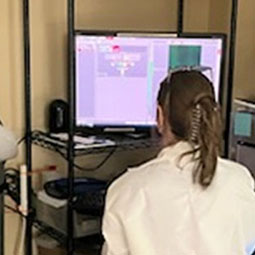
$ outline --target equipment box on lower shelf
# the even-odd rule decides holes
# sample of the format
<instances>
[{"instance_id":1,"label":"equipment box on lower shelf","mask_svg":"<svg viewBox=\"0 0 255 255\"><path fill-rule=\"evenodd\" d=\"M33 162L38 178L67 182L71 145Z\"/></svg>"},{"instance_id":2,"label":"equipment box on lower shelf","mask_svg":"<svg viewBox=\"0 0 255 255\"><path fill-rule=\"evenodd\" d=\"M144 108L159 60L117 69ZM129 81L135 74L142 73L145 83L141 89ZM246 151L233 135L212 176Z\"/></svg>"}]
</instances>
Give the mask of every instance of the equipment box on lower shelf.
<instances>
[{"instance_id":1,"label":"equipment box on lower shelf","mask_svg":"<svg viewBox=\"0 0 255 255\"><path fill-rule=\"evenodd\" d=\"M230 144L229 142L229 158L238 162L246 166L250 171L255 179L255 162L254 158L255 152L255 101L251 101L236 99L234 100L233 111L231 117Z\"/></svg>"},{"instance_id":2,"label":"equipment box on lower shelf","mask_svg":"<svg viewBox=\"0 0 255 255\"><path fill-rule=\"evenodd\" d=\"M36 218L40 221L45 223L49 226L66 235L67 235L67 226L66 222L67 216L67 203L59 207L55 207L39 199L36 199ZM100 223L101 221L100 217L91 216L89 215L79 214L75 211L73 211L74 217L74 238L78 238L99 233L101 225Z\"/></svg>"}]
</instances>

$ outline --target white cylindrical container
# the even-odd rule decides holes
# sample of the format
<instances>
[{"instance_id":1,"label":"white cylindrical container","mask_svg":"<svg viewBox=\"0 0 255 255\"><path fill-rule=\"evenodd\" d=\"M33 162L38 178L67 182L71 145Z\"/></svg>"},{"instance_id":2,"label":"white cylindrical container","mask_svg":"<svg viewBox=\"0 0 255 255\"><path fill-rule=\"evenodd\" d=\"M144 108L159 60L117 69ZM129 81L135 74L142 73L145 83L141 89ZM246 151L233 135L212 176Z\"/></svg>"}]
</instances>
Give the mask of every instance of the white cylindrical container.
<instances>
[{"instance_id":1,"label":"white cylindrical container","mask_svg":"<svg viewBox=\"0 0 255 255\"><path fill-rule=\"evenodd\" d=\"M20 210L23 215L27 216L28 214L28 202L27 198L28 194L27 187L27 177L28 179L27 171L27 167L24 163L24 165L21 165L20 170Z\"/></svg>"}]
</instances>

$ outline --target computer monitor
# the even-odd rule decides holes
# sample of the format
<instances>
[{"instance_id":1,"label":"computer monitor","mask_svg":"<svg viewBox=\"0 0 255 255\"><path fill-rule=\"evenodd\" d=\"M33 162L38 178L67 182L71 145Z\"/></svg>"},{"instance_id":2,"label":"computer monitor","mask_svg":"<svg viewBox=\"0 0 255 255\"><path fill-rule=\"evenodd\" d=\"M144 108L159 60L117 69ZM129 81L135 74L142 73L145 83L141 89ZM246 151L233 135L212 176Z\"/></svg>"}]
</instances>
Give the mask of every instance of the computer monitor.
<instances>
[{"instance_id":1,"label":"computer monitor","mask_svg":"<svg viewBox=\"0 0 255 255\"><path fill-rule=\"evenodd\" d=\"M125 34L121 33L117 34L89 34L78 32L75 36L75 61L76 67L75 74L75 90L76 100L75 119L77 127L86 127L110 129L113 128L120 129L125 128L135 130L151 127L156 125L156 100L160 82L166 77L169 69L177 68L183 66L192 66L204 72L213 83L215 90L217 100L220 100L221 89L222 65L224 45L224 37L219 35L218 36L184 35L179 38L168 36L158 36L155 34Z\"/></svg>"}]
</instances>

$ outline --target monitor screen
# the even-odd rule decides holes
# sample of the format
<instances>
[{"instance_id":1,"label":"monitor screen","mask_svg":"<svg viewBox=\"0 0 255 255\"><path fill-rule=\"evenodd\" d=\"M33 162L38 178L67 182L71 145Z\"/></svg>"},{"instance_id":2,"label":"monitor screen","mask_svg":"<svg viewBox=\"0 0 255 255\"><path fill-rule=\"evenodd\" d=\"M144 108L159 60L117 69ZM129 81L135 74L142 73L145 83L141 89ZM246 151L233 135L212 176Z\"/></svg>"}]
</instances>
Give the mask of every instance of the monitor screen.
<instances>
[{"instance_id":1,"label":"monitor screen","mask_svg":"<svg viewBox=\"0 0 255 255\"><path fill-rule=\"evenodd\" d=\"M93 127L148 127L156 125L156 100L160 82L166 77L169 69L174 69L183 66L190 66L195 67L202 71L213 83L215 90L217 100L219 100L220 92L222 59L223 55L223 39L220 37L184 37L178 38L162 36L139 36L121 35L117 36L107 35L95 35L77 34L75 37L75 58L76 68L75 72L76 118L76 126Z\"/></svg>"}]
</instances>

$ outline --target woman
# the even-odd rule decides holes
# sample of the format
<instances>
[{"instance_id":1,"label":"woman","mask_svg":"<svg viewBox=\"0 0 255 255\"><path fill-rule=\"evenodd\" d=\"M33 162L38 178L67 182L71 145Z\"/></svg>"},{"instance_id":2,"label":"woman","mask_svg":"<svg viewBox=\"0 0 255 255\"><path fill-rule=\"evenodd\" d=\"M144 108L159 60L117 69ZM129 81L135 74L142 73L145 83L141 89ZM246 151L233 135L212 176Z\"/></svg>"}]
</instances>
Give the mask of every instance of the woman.
<instances>
[{"instance_id":1,"label":"woman","mask_svg":"<svg viewBox=\"0 0 255 255\"><path fill-rule=\"evenodd\" d=\"M204 75L196 71L178 71L171 74L162 82L158 97L158 129L162 136L163 149L159 154L157 158L137 168L131 169L115 182L108 191L103 226L103 232L105 239L103 254L110 255L242 255L251 254L255 243L255 203L254 182L247 169L238 164L218 157L221 144L220 119L219 108L215 100L212 84Z\"/></svg>"}]
</instances>

